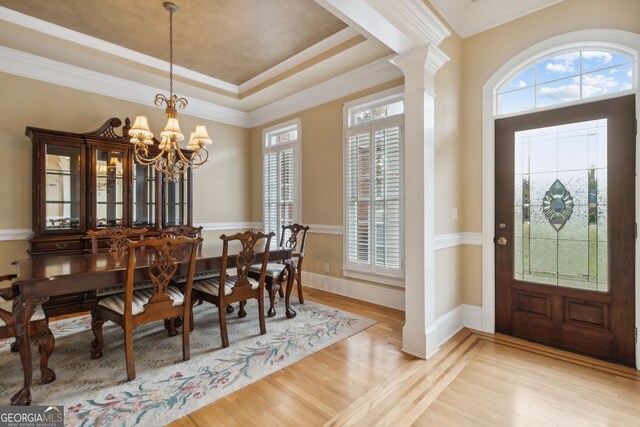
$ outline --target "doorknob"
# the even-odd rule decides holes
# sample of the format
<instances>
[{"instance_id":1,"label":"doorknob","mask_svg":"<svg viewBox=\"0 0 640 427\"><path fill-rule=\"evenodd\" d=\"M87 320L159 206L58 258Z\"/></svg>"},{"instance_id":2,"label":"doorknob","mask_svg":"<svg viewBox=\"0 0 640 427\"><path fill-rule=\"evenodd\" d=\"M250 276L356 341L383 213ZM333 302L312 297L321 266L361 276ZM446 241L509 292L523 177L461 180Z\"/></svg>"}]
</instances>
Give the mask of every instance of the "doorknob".
<instances>
[{"instance_id":1,"label":"doorknob","mask_svg":"<svg viewBox=\"0 0 640 427\"><path fill-rule=\"evenodd\" d=\"M504 237L500 237L497 239L497 243L502 246L508 245L507 244L507 239Z\"/></svg>"}]
</instances>

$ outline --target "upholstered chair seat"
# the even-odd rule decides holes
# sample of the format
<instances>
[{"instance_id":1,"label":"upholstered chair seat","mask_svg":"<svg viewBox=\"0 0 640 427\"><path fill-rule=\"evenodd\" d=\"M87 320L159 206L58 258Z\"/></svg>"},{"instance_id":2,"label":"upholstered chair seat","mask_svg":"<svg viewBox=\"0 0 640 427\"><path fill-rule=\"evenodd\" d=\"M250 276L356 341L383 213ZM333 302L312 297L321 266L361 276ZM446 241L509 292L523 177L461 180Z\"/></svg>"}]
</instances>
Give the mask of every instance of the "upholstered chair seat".
<instances>
[{"instance_id":1,"label":"upholstered chair seat","mask_svg":"<svg viewBox=\"0 0 640 427\"><path fill-rule=\"evenodd\" d=\"M116 294L109 297L101 299L98 304L100 306L119 314L124 315L125 311L125 294ZM134 291L132 303L132 314L137 315L143 313L145 310L145 306L154 293L152 289L144 289L146 290ZM167 294L173 301L172 306L176 307L182 305L184 302L184 295L178 288L170 286L167 289Z\"/></svg>"},{"instance_id":2,"label":"upholstered chair seat","mask_svg":"<svg viewBox=\"0 0 640 427\"><path fill-rule=\"evenodd\" d=\"M193 289L215 296L219 295L219 291L220 277L210 278L212 279L201 280L193 283ZM233 287L238 278L231 276L227 275L225 283L225 295L231 295L233 292ZM256 279L248 278L251 285L251 289L254 290L259 287L259 283Z\"/></svg>"}]
</instances>

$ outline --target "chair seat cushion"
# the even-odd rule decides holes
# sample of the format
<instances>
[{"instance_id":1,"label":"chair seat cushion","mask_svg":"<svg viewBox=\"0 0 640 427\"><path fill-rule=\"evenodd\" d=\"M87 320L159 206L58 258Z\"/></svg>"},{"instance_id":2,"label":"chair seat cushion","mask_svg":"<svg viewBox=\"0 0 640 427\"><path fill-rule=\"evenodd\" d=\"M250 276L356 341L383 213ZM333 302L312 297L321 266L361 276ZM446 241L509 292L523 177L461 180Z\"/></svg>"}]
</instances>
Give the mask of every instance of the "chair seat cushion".
<instances>
[{"instance_id":1,"label":"chair seat cushion","mask_svg":"<svg viewBox=\"0 0 640 427\"><path fill-rule=\"evenodd\" d=\"M206 271L202 272L199 272L194 274L194 283L196 281L213 278L213 277L217 277L220 275L219 271ZM187 277L186 275L184 276L174 276L172 280L176 283L177 283L181 284L186 282Z\"/></svg>"},{"instance_id":2,"label":"chair seat cushion","mask_svg":"<svg viewBox=\"0 0 640 427\"><path fill-rule=\"evenodd\" d=\"M266 267L265 275L269 277L276 278L280 276L285 268L285 264L277 263L268 263ZM262 266L261 264L255 264L250 267L250 272L260 274Z\"/></svg>"},{"instance_id":3,"label":"chair seat cushion","mask_svg":"<svg viewBox=\"0 0 640 427\"><path fill-rule=\"evenodd\" d=\"M193 289L216 296L219 296L219 289L220 277L216 277L208 279L199 281L193 283ZM233 287L237 281L237 277L227 275L225 282L225 295L229 295L233 293ZM249 277L248 279L251 284L251 289L257 289L259 285L258 281Z\"/></svg>"},{"instance_id":4,"label":"chair seat cushion","mask_svg":"<svg viewBox=\"0 0 640 427\"><path fill-rule=\"evenodd\" d=\"M125 298L124 293L110 296L99 301L98 305L120 314L124 316ZM146 289L145 290L135 291L133 294L132 311L133 316L139 314L145 311L144 306L153 295L153 289ZM167 289L168 296L173 300L173 306L179 306L183 304L184 300L184 296L178 288L169 286Z\"/></svg>"},{"instance_id":5,"label":"chair seat cushion","mask_svg":"<svg viewBox=\"0 0 640 427\"><path fill-rule=\"evenodd\" d=\"M124 293L126 289L124 284L120 284L115 286L100 289L95 293L99 297L103 297L121 293ZM153 283L150 281L145 281L143 282L134 283L134 291L149 289L153 287Z\"/></svg>"},{"instance_id":6,"label":"chair seat cushion","mask_svg":"<svg viewBox=\"0 0 640 427\"><path fill-rule=\"evenodd\" d=\"M41 320L46 318L45 314L43 310L42 305L37 305L35 309L34 313L31 319L33 321ZM12 313L12 309L13 301L7 301L1 298L2 300L0 302L0 310L8 313ZM6 323L0 317L0 327L6 326Z\"/></svg>"}]
</instances>

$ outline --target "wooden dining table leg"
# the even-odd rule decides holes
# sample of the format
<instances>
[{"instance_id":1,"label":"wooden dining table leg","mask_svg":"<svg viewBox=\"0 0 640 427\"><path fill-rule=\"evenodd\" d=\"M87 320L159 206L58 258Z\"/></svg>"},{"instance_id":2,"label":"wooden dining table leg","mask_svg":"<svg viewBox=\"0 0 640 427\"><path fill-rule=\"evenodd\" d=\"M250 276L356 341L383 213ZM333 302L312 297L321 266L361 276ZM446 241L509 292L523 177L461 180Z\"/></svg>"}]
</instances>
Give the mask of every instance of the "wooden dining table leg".
<instances>
[{"instance_id":1,"label":"wooden dining table leg","mask_svg":"<svg viewBox=\"0 0 640 427\"><path fill-rule=\"evenodd\" d=\"M297 313L290 306L290 297L294 282L295 268L293 259L289 259L284 261L287 271L287 286L285 300L286 316L290 319L296 317Z\"/></svg>"},{"instance_id":2,"label":"wooden dining table leg","mask_svg":"<svg viewBox=\"0 0 640 427\"><path fill-rule=\"evenodd\" d=\"M13 395L11 402L11 406L22 405L30 405L32 400L31 389L33 378L31 343L29 327L30 321L37 305L47 301L49 297L33 298L24 298L19 294L13 301L13 307L12 311L14 327L22 364L24 377L24 381L23 388Z\"/></svg>"}]
</instances>

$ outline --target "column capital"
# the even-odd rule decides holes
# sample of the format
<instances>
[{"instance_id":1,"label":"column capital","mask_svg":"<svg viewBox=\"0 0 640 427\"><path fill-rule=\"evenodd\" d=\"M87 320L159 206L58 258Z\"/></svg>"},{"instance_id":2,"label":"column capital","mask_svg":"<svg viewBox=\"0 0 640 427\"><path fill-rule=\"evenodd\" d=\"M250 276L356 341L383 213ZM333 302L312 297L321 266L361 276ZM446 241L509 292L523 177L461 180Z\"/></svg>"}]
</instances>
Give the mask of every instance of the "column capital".
<instances>
[{"instance_id":1,"label":"column capital","mask_svg":"<svg viewBox=\"0 0 640 427\"><path fill-rule=\"evenodd\" d=\"M395 56L388 61L397 66L403 73L405 77L405 92L410 92L418 89L426 91L435 95L434 78L437 72L450 58L440 49L434 45L427 45Z\"/></svg>"}]
</instances>

